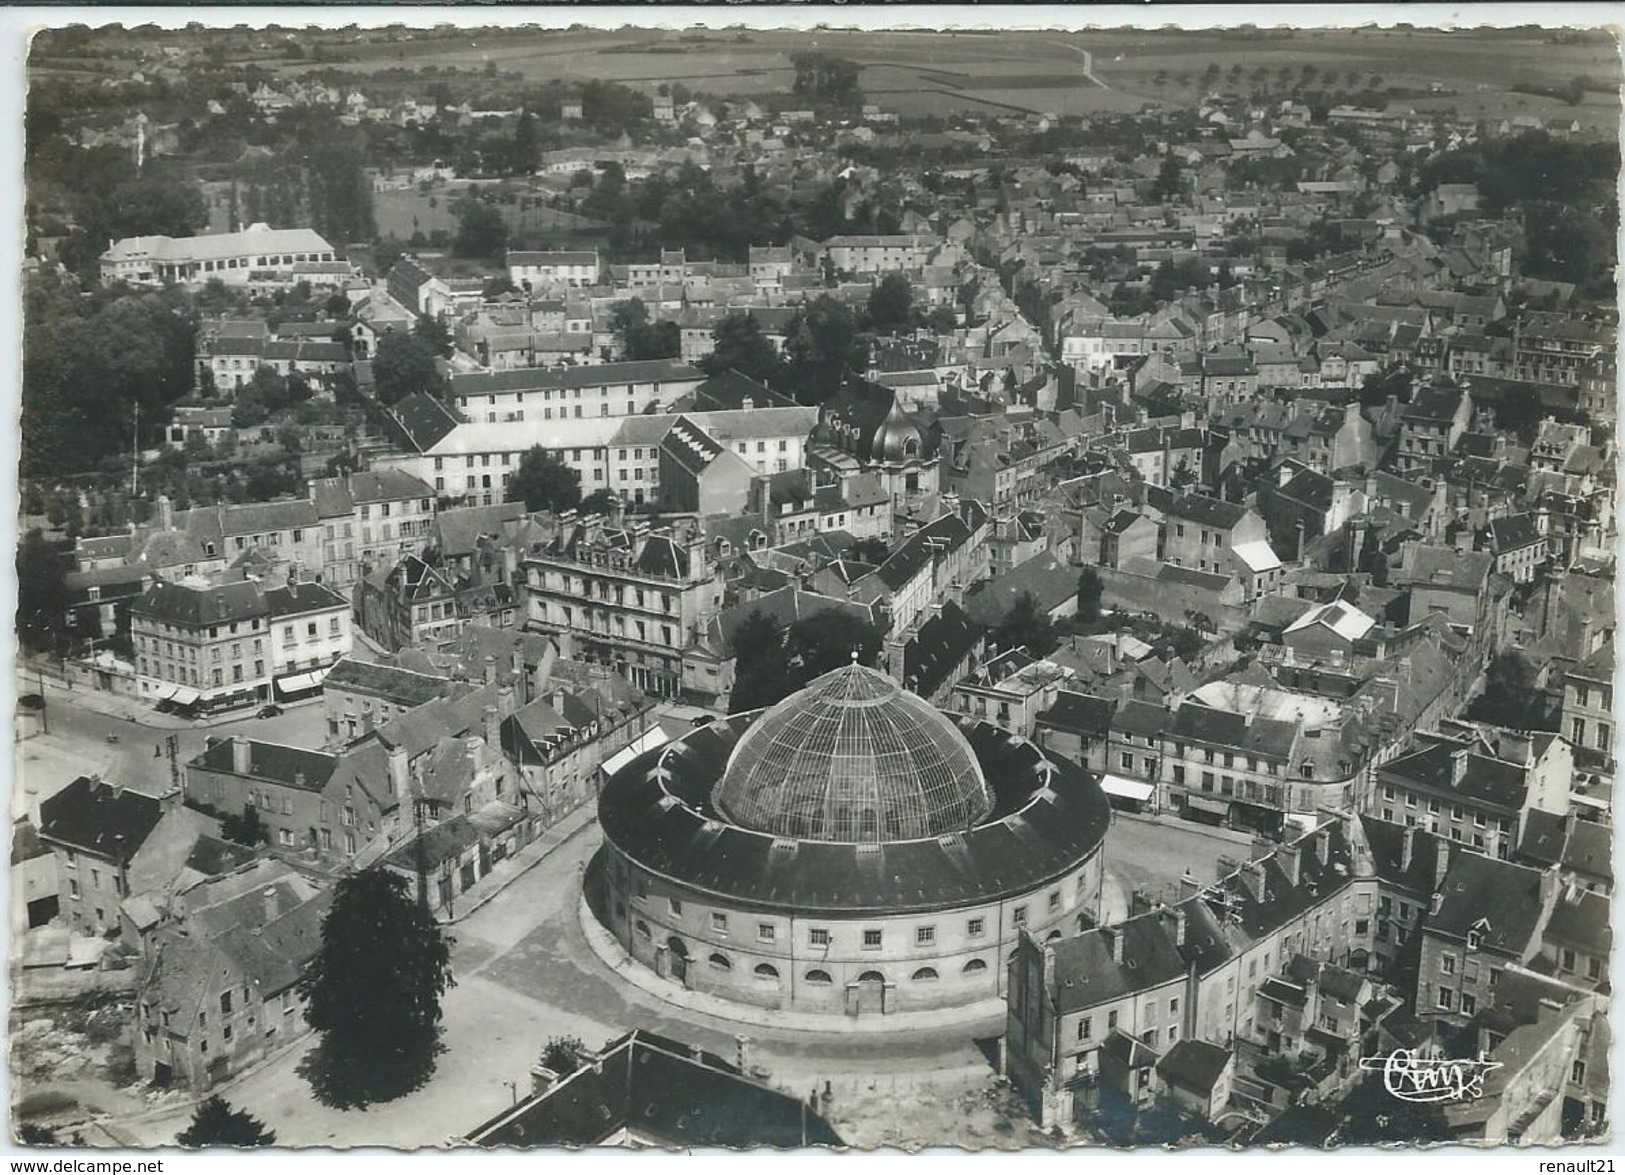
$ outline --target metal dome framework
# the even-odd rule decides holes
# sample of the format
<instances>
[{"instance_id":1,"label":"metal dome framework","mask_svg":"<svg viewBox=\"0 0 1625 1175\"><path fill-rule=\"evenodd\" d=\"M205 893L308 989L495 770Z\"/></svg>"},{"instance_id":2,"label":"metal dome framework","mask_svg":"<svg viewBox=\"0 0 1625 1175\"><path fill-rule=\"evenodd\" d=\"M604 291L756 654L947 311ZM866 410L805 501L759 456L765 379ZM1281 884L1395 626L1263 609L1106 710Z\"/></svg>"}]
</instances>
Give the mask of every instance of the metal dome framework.
<instances>
[{"instance_id":1,"label":"metal dome framework","mask_svg":"<svg viewBox=\"0 0 1625 1175\"><path fill-rule=\"evenodd\" d=\"M855 664L828 673L758 717L736 745L710 799L721 816L743 828L792 839L868 844L939 837L968 829L992 812L995 800L968 741L946 716L881 673Z\"/></svg>"}]
</instances>

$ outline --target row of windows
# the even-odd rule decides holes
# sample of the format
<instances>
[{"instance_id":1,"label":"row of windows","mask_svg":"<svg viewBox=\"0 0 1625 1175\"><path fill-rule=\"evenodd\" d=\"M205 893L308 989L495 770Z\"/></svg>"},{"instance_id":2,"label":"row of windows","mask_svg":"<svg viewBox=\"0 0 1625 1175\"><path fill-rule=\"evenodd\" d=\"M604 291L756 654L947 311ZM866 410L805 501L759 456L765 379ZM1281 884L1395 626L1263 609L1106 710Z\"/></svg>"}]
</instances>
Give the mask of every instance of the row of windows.
<instances>
[{"instance_id":1,"label":"row of windows","mask_svg":"<svg viewBox=\"0 0 1625 1175\"><path fill-rule=\"evenodd\" d=\"M937 927L934 923L914 927L914 946L932 946L937 942ZM829 948L833 942L831 930L826 927L808 927L808 944L813 947ZM877 928L864 928L861 933L862 948L868 950L882 949L884 943L884 930ZM714 934L725 937L730 934L730 915L724 912L714 911L709 914L710 929ZM763 943L776 943L778 927L774 923L757 922L755 928L756 940ZM986 917L976 916L966 920L967 937L980 938L986 934ZM1025 926L1028 921L1028 909L1025 904L1013 908L1011 913L1013 926ZM669 914L676 919L684 916L684 904L681 899L667 898ZM1048 911L1055 912L1062 908L1062 895L1058 889L1048 895L1046 900ZM636 889L636 900L646 903L649 897L647 881L638 881ZM1080 891L1085 881L1081 875L1079 883Z\"/></svg>"}]
</instances>

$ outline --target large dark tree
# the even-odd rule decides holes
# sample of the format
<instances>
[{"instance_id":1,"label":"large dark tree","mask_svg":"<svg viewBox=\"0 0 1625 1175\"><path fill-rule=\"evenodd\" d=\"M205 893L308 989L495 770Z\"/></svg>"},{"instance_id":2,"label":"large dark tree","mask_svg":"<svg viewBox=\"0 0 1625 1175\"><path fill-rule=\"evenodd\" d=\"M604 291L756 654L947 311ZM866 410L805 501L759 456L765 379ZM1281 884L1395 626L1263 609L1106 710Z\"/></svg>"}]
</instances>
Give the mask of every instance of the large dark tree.
<instances>
[{"instance_id":1,"label":"large dark tree","mask_svg":"<svg viewBox=\"0 0 1625 1175\"><path fill-rule=\"evenodd\" d=\"M735 631L732 641L736 659L735 680L730 696L729 713L738 713L776 704L794 689L794 679L786 659L784 626L775 618L759 610L753 610Z\"/></svg>"},{"instance_id":2,"label":"large dark tree","mask_svg":"<svg viewBox=\"0 0 1625 1175\"><path fill-rule=\"evenodd\" d=\"M858 663L873 667L882 646L882 635L875 627L850 611L838 608L829 608L798 620L789 629L786 640L786 651L797 672L799 684L805 684L825 673L851 663L855 652Z\"/></svg>"},{"instance_id":3,"label":"large dark tree","mask_svg":"<svg viewBox=\"0 0 1625 1175\"><path fill-rule=\"evenodd\" d=\"M1094 567L1085 567L1079 575L1077 613L1078 618L1085 623L1091 623L1099 618L1104 587L1101 577Z\"/></svg>"},{"instance_id":4,"label":"large dark tree","mask_svg":"<svg viewBox=\"0 0 1625 1175\"><path fill-rule=\"evenodd\" d=\"M439 396L443 385L432 347L414 334L396 332L380 337L372 363L374 382L379 402L391 405L408 396L422 392Z\"/></svg>"},{"instance_id":5,"label":"large dark tree","mask_svg":"<svg viewBox=\"0 0 1625 1175\"><path fill-rule=\"evenodd\" d=\"M452 982L448 941L428 909L412 897L406 879L376 866L338 881L323 925L321 947L298 987L307 1004L306 1021L323 1038L306 1071L323 1101L339 1105L361 1105L397 1097L421 1085L432 1071L441 1015L441 999Z\"/></svg>"},{"instance_id":6,"label":"large dark tree","mask_svg":"<svg viewBox=\"0 0 1625 1175\"><path fill-rule=\"evenodd\" d=\"M784 363L775 346L763 333L756 317L747 311L725 315L712 331L713 352L700 361L700 366L710 374L718 374L731 369L760 382L770 384L782 378Z\"/></svg>"},{"instance_id":7,"label":"large dark tree","mask_svg":"<svg viewBox=\"0 0 1625 1175\"><path fill-rule=\"evenodd\" d=\"M462 201L456 209L458 227L452 251L458 256L500 262L507 247L508 229L501 212L497 208L478 199L469 198Z\"/></svg>"},{"instance_id":8,"label":"large dark tree","mask_svg":"<svg viewBox=\"0 0 1625 1175\"><path fill-rule=\"evenodd\" d=\"M550 451L537 444L525 453L507 486L506 501L523 502L529 511L562 511L579 506L582 499L579 474Z\"/></svg>"},{"instance_id":9,"label":"large dark tree","mask_svg":"<svg viewBox=\"0 0 1625 1175\"><path fill-rule=\"evenodd\" d=\"M858 334L856 321L850 309L825 294L796 314L788 329L785 347L788 360L787 378L799 401L806 404L821 404L839 388L847 371L864 371L868 365L869 346Z\"/></svg>"},{"instance_id":10,"label":"large dark tree","mask_svg":"<svg viewBox=\"0 0 1625 1175\"><path fill-rule=\"evenodd\" d=\"M245 1111L235 1110L221 1096L211 1096L197 1106L190 1124L177 1138L177 1143L183 1147L193 1148L214 1147L258 1147L275 1145L276 1137L262 1122Z\"/></svg>"},{"instance_id":11,"label":"large dark tree","mask_svg":"<svg viewBox=\"0 0 1625 1175\"><path fill-rule=\"evenodd\" d=\"M1553 729L1549 708L1537 683L1537 675L1534 666L1524 654L1514 649L1507 649L1497 654L1486 668L1484 691L1469 705L1468 714L1470 718L1500 726L1526 730Z\"/></svg>"},{"instance_id":12,"label":"large dark tree","mask_svg":"<svg viewBox=\"0 0 1625 1175\"><path fill-rule=\"evenodd\" d=\"M893 272L884 276L871 292L867 305L869 319L876 330L891 331L907 328L911 324L913 312L913 290L909 279L904 274Z\"/></svg>"},{"instance_id":13,"label":"large dark tree","mask_svg":"<svg viewBox=\"0 0 1625 1175\"><path fill-rule=\"evenodd\" d=\"M38 528L30 530L19 545L17 557L18 597L16 624L19 639L25 649L36 652L59 652L66 623L67 597L65 582L66 567L62 555L45 540Z\"/></svg>"},{"instance_id":14,"label":"large dark tree","mask_svg":"<svg viewBox=\"0 0 1625 1175\"><path fill-rule=\"evenodd\" d=\"M1031 656L1042 657L1053 651L1058 642L1050 619L1033 595L1023 592L1017 597L1011 609L994 629L994 638L1001 651L1023 647Z\"/></svg>"}]
</instances>

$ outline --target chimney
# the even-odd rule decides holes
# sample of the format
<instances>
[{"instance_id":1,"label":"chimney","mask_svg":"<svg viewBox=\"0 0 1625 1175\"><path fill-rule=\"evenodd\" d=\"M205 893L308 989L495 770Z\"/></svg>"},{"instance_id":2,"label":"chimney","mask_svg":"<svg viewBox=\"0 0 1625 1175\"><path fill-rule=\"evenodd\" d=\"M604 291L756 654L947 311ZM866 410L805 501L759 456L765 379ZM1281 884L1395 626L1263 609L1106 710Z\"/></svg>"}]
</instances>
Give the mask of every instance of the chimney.
<instances>
[{"instance_id":1,"label":"chimney","mask_svg":"<svg viewBox=\"0 0 1625 1175\"><path fill-rule=\"evenodd\" d=\"M513 684L505 684L498 690L498 708L503 718L511 716L515 711L515 689Z\"/></svg>"},{"instance_id":2,"label":"chimney","mask_svg":"<svg viewBox=\"0 0 1625 1175\"><path fill-rule=\"evenodd\" d=\"M511 658L511 668L513 679L513 688L518 706L522 706L528 702L528 683L525 671L523 654L521 648L516 644L513 650Z\"/></svg>"},{"instance_id":3,"label":"chimney","mask_svg":"<svg viewBox=\"0 0 1625 1175\"><path fill-rule=\"evenodd\" d=\"M1329 864L1329 857L1331 834L1331 826L1327 825L1318 830L1314 835L1314 845L1315 855L1320 865L1324 867Z\"/></svg>"},{"instance_id":4,"label":"chimney","mask_svg":"<svg viewBox=\"0 0 1625 1175\"><path fill-rule=\"evenodd\" d=\"M1119 924L1115 926L1104 928L1101 932L1105 937L1110 950L1113 961L1121 965L1124 959L1124 924Z\"/></svg>"},{"instance_id":5,"label":"chimney","mask_svg":"<svg viewBox=\"0 0 1625 1175\"><path fill-rule=\"evenodd\" d=\"M502 714L497 705L487 705L483 711L483 727L485 740L488 751L496 749L500 744L500 735Z\"/></svg>"},{"instance_id":6,"label":"chimney","mask_svg":"<svg viewBox=\"0 0 1625 1175\"><path fill-rule=\"evenodd\" d=\"M485 684L494 684L496 680L496 662L494 656L487 655L484 660L483 672Z\"/></svg>"},{"instance_id":7,"label":"chimney","mask_svg":"<svg viewBox=\"0 0 1625 1175\"><path fill-rule=\"evenodd\" d=\"M1417 829L1413 826L1407 826L1403 831L1402 838L1400 868L1401 873L1408 872L1411 867L1414 858L1416 834Z\"/></svg>"},{"instance_id":8,"label":"chimney","mask_svg":"<svg viewBox=\"0 0 1625 1175\"><path fill-rule=\"evenodd\" d=\"M1301 875L1301 846L1297 843L1282 846L1277 855L1278 861L1290 884L1294 886L1298 885Z\"/></svg>"},{"instance_id":9,"label":"chimney","mask_svg":"<svg viewBox=\"0 0 1625 1175\"><path fill-rule=\"evenodd\" d=\"M158 523L161 530L168 531L174 529L174 517L173 504L170 498L164 494L160 494L157 499L158 517Z\"/></svg>"},{"instance_id":10,"label":"chimney","mask_svg":"<svg viewBox=\"0 0 1625 1175\"><path fill-rule=\"evenodd\" d=\"M293 784L295 788L303 790L306 786L307 778L303 772L296 772L293 779Z\"/></svg>"},{"instance_id":11,"label":"chimney","mask_svg":"<svg viewBox=\"0 0 1625 1175\"><path fill-rule=\"evenodd\" d=\"M407 794L408 776L408 755L404 746L392 746L388 752L388 770L391 793L401 797Z\"/></svg>"},{"instance_id":12,"label":"chimney","mask_svg":"<svg viewBox=\"0 0 1625 1175\"><path fill-rule=\"evenodd\" d=\"M1199 881L1187 868L1179 880L1179 898L1181 902L1194 898L1200 891L1201 887Z\"/></svg>"},{"instance_id":13,"label":"chimney","mask_svg":"<svg viewBox=\"0 0 1625 1175\"><path fill-rule=\"evenodd\" d=\"M1435 863L1433 887L1436 899L1443 897L1443 888L1450 865L1450 851L1449 842L1442 839L1435 838Z\"/></svg>"},{"instance_id":14,"label":"chimney","mask_svg":"<svg viewBox=\"0 0 1625 1175\"><path fill-rule=\"evenodd\" d=\"M264 904L264 922L268 924L276 919L278 915L278 894L275 886L267 886L263 891L262 895Z\"/></svg>"},{"instance_id":15,"label":"chimney","mask_svg":"<svg viewBox=\"0 0 1625 1175\"><path fill-rule=\"evenodd\" d=\"M1186 912L1182 907L1177 907L1172 910L1174 940L1176 947L1181 948L1185 947L1187 934L1187 917Z\"/></svg>"},{"instance_id":16,"label":"chimney","mask_svg":"<svg viewBox=\"0 0 1625 1175\"><path fill-rule=\"evenodd\" d=\"M1469 752L1463 748L1452 752L1451 782L1452 786L1459 786L1466 774Z\"/></svg>"},{"instance_id":17,"label":"chimney","mask_svg":"<svg viewBox=\"0 0 1625 1175\"><path fill-rule=\"evenodd\" d=\"M749 1074L752 1057L750 1037L744 1034L736 1034L735 1038L736 1050L736 1066L742 1074Z\"/></svg>"},{"instance_id":18,"label":"chimney","mask_svg":"<svg viewBox=\"0 0 1625 1175\"><path fill-rule=\"evenodd\" d=\"M251 745L248 739L240 735L232 737L232 770L235 775L244 776L250 774L251 764Z\"/></svg>"},{"instance_id":19,"label":"chimney","mask_svg":"<svg viewBox=\"0 0 1625 1175\"><path fill-rule=\"evenodd\" d=\"M530 1068L532 1096L538 1096L544 1093L558 1081L559 1075L539 1062Z\"/></svg>"}]
</instances>

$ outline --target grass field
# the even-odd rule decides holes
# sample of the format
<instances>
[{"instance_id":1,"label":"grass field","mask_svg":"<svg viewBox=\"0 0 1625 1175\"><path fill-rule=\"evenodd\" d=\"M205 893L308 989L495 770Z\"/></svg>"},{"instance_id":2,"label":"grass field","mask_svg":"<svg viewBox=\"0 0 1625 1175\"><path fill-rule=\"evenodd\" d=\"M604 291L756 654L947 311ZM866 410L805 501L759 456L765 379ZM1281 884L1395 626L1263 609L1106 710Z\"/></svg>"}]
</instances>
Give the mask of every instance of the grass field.
<instances>
[{"instance_id":1,"label":"grass field","mask_svg":"<svg viewBox=\"0 0 1625 1175\"><path fill-rule=\"evenodd\" d=\"M652 90L660 82L682 81L693 89L720 95L756 96L787 93L794 78L789 55L812 48L848 57L863 66L862 85L874 98L905 115L1017 109L1071 114L1136 109L1143 103L1187 104L1201 95L1200 75L1216 63L1227 80L1234 64L1243 66L1242 88L1250 89L1254 69L1299 71L1306 62L1344 82L1347 72L1382 76L1384 84L1424 90L1436 81L1462 93L1455 109L1480 117L1546 112L1558 104L1510 92L1512 82L1559 84L1583 72L1599 78L1618 75L1618 54L1607 39L1559 45L1540 33L1494 34L1429 30L1297 30L1286 36L1247 40L1221 33L1164 29L1112 29L1056 32L1016 29L989 36L944 33L762 30L705 32L703 42L685 41L683 32L648 29L554 31L522 28L451 30L395 44L346 46L360 58L340 68L363 72L389 67L451 66L517 72L530 81L604 79ZM1617 101L1596 94L1579 117L1605 127L1617 121ZM1081 49L1089 52L1105 90L1083 76ZM277 67L295 75L309 66L292 61ZM1450 107L1446 98L1428 100L1428 106ZM1180 74L1190 75L1184 87L1173 81Z\"/></svg>"}]
</instances>

